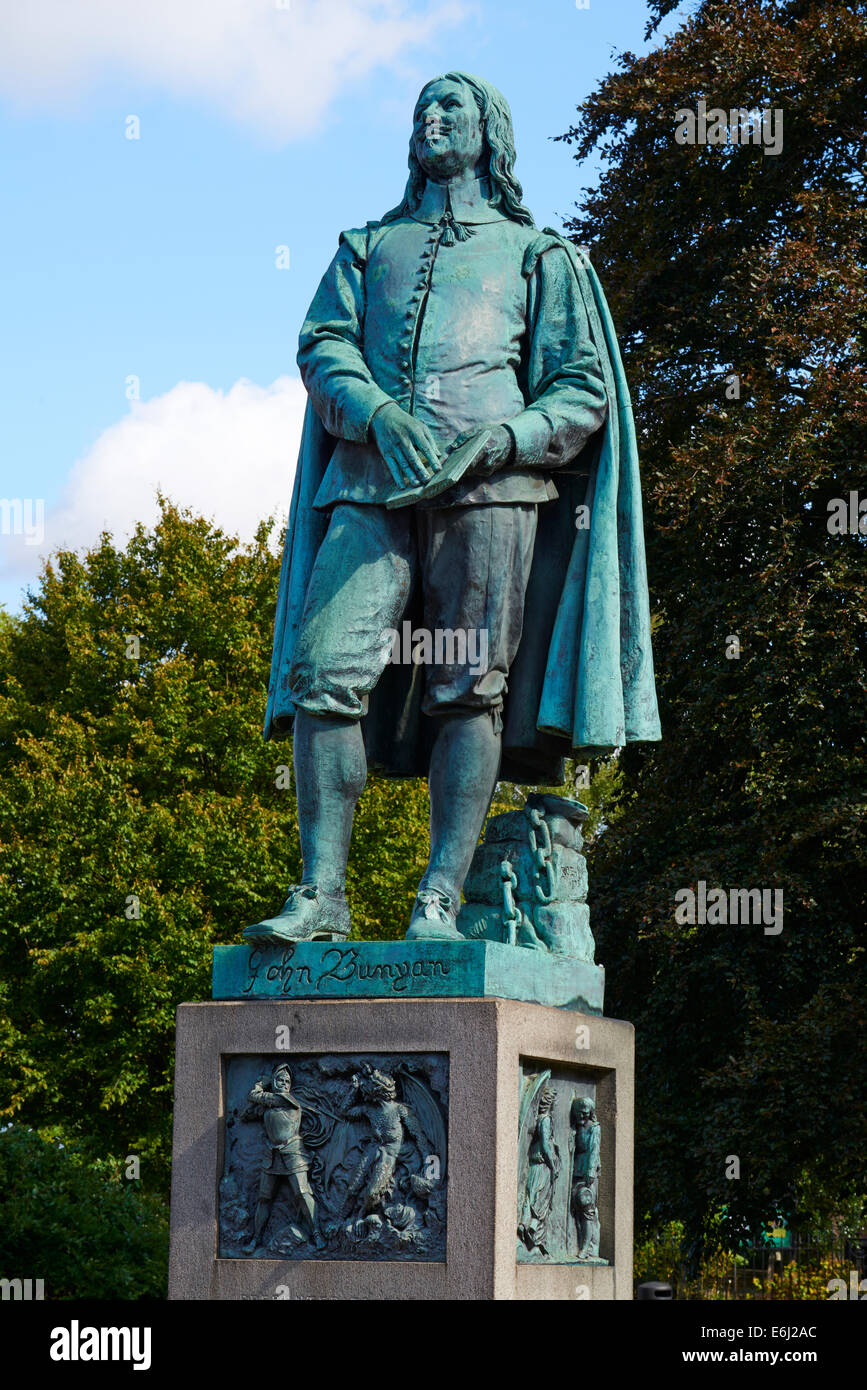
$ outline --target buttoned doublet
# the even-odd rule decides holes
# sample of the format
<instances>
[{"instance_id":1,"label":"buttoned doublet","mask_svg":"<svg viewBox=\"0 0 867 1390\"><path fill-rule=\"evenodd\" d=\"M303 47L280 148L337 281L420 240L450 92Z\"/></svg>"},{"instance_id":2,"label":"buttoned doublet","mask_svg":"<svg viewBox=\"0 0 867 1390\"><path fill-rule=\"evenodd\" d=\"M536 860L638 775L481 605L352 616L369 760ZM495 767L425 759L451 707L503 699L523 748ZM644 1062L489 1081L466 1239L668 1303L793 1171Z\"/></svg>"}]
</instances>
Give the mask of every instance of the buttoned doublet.
<instances>
[{"instance_id":1,"label":"buttoned doublet","mask_svg":"<svg viewBox=\"0 0 867 1390\"><path fill-rule=\"evenodd\" d=\"M315 410L337 443L313 505L332 514L328 533L315 562L291 674L292 703L314 713L359 716L388 659L382 641L371 644L371 634L395 626L417 576L423 587L426 626L431 630L452 618L456 625L503 635L490 652L500 677L480 683L471 671L427 669L427 712L501 704L508 670L520 639L524 592L532 558L537 506L558 496L551 473L575 456L606 415L604 378L567 252L556 237L512 220L491 204L480 180L457 198L441 185L428 183L416 212L344 232L300 334L298 365ZM431 503L388 513L383 505L396 486L368 431L375 412L392 401L426 425L443 453L460 432L504 424L514 440L509 465L487 479L468 478ZM450 604L443 601L442 581L451 571L456 587L469 569L460 549L469 546L476 552L471 583ZM373 591L360 572L367 563Z\"/></svg>"}]
</instances>

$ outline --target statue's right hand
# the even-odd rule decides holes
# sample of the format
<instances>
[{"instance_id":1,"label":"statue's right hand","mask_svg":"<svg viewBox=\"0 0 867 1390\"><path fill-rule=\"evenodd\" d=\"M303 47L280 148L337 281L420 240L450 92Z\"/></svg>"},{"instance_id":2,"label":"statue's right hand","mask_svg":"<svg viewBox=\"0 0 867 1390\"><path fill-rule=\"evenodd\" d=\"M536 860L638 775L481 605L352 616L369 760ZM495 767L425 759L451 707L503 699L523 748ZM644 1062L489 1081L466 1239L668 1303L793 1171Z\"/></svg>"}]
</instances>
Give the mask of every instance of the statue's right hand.
<instances>
[{"instance_id":1,"label":"statue's right hand","mask_svg":"<svg viewBox=\"0 0 867 1390\"><path fill-rule=\"evenodd\" d=\"M370 437L377 447L398 487L402 488L427 483L436 471L439 463L439 453L432 435L425 425L406 412L395 402L376 410L370 425Z\"/></svg>"}]
</instances>

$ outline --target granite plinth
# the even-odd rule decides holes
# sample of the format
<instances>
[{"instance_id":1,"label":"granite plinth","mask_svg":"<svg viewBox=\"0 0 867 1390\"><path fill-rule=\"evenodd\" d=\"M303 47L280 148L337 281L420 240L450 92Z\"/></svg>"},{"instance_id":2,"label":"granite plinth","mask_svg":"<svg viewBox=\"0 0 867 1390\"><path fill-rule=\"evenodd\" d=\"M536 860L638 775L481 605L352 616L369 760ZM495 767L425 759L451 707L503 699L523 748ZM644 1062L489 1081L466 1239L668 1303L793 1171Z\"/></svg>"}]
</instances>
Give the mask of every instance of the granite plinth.
<instances>
[{"instance_id":1,"label":"granite plinth","mask_svg":"<svg viewBox=\"0 0 867 1390\"><path fill-rule=\"evenodd\" d=\"M504 999L349 999L328 1001L282 998L180 1005L178 1015L174 1121L169 1297L173 1299L330 1300L610 1300L632 1298L633 1029L630 1023ZM352 1257L328 1258L327 1248L310 1257L278 1258L260 1245L251 1257L222 1257L221 1197L232 1162L232 1133L259 1131L232 1114L232 1069L294 1061L293 1085L320 1072L339 1079L362 1053L392 1076L441 1077L436 1095L447 1127L442 1175L446 1180L434 1257L378 1258L363 1232ZM522 1134L520 1099L525 1075L550 1069L558 1081L594 1098L602 1135L598 1205L601 1228L600 1264L573 1258L525 1260L516 1235L520 1206ZM555 1204L566 1200L568 1182L555 1191ZM323 1187L311 1167L311 1180L318 1199ZM561 1142L562 1162L568 1163L567 1146Z\"/></svg>"}]
</instances>

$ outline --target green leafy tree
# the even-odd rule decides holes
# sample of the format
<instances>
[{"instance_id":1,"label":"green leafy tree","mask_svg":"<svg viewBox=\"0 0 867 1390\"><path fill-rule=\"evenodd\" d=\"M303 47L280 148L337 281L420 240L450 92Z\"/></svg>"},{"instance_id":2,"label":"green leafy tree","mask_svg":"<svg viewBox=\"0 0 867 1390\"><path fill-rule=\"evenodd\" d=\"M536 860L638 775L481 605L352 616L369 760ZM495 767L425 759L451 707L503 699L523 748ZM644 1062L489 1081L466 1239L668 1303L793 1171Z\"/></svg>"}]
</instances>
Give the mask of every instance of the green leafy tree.
<instances>
[{"instance_id":1,"label":"green leafy tree","mask_svg":"<svg viewBox=\"0 0 867 1390\"><path fill-rule=\"evenodd\" d=\"M261 738L278 572L265 524L249 547L166 503L154 530L139 527L124 549L105 536L84 558L64 551L52 560L21 616L0 626L0 1116L77 1141L102 1158L140 1154L144 1187L165 1192L168 1180L175 1008L182 1000L208 999L213 944L239 940L242 927L276 910L301 871L289 743L264 743ZM359 808L348 889L356 930L364 935L402 936L427 853L427 797L425 784L371 780Z\"/></svg>"},{"instance_id":2,"label":"green leafy tree","mask_svg":"<svg viewBox=\"0 0 867 1390\"><path fill-rule=\"evenodd\" d=\"M867 534L829 531L836 499L865 498L865 110L867 106L867 14L863 0L701 0L671 34L643 58L627 52L579 110L579 120L564 136L580 161L599 146L604 164L597 188L584 191L569 232L591 250L618 324L634 399L642 460L663 743L623 752L621 785L591 863L594 921L609 984L606 1008L638 1026L639 1201L652 1226L679 1218L694 1247L759 1229L776 1210L805 1226L829 1221L864 1193L867 863L865 824L865 660L867 656ZM782 889L784 930L767 936L761 926L676 922L674 895L702 880L710 887ZM677 112L696 110L701 99L711 108L782 111L784 145L776 156L755 144L680 144ZM674 4L651 4L651 32ZM740 1181L725 1176L731 1155L740 1158Z\"/></svg>"},{"instance_id":3,"label":"green leafy tree","mask_svg":"<svg viewBox=\"0 0 867 1390\"><path fill-rule=\"evenodd\" d=\"M45 1299L164 1298L168 1237L168 1213L164 1201L139 1190L139 1183L111 1161L88 1162L81 1153L17 1124L0 1131L0 1188L3 1194L3 1219L0 1223L0 1275L8 1279L43 1279Z\"/></svg>"}]
</instances>

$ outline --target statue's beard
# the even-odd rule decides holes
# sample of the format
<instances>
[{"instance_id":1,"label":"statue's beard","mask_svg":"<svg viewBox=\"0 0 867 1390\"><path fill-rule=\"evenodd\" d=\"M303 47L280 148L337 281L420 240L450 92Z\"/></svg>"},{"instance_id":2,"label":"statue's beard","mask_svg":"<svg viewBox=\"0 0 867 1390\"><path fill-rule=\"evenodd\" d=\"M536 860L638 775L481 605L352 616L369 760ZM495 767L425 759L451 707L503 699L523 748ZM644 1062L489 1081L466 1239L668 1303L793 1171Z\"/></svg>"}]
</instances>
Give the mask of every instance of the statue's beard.
<instances>
[{"instance_id":1,"label":"statue's beard","mask_svg":"<svg viewBox=\"0 0 867 1390\"><path fill-rule=\"evenodd\" d=\"M440 181L470 172L475 162L464 153L456 150L446 143L440 146L438 142L432 145L421 142L416 152L416 156L424 173L436 181Z\"/></svg>"}]
</instances>

